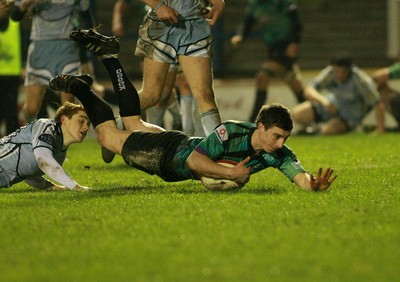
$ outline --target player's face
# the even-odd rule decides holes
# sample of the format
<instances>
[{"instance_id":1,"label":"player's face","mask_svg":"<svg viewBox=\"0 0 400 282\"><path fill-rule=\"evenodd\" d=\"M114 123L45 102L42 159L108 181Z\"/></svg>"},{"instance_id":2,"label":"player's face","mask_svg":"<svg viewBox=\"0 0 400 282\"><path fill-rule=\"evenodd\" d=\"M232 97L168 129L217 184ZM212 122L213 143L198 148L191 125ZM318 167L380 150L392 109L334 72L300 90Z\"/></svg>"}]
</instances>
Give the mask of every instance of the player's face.
<instances>
[{"instance_id":1,"label":"player's face","mask_svg":"<svg viewBox=\"0 0 400 282\"><path fill-rule=\"evenodd\" d=\"M290 135L290 131L286 131L278 127L274 126L268 129L265 129L265 128L260 122L258 126L259 141L261 149L265 151L270 153L275 151L283 147L284 144Z\"/></svg>"},{"instance_id":2,"label":"player's face","mask_svg":"<svg viewBox=\"0 0 400 282\"><path fill-rule=\"evenodd\" d=\"M350 76L350 72L351 70L347 67L337 66L333 66L333 74L337 82L341 84L345 83L349 78Z\"/></svg>"},{"instance_id":3,"label":"player's face","mask_svg":"<svg viewBox=\"0 0 400 282\"><path fill-rule=\"evenodd\" d=\"M79 112L71 117L71 119L68 119L68 117L64 117L63 120L63 124L65 128L64 133L68 135L69 136L64 136L65 140L66 138L70 139L71 143L78 143L82 142L86 135L89 129L90 124L89 119L85 111L79 111Z\"/></svg>"}]
</instances>

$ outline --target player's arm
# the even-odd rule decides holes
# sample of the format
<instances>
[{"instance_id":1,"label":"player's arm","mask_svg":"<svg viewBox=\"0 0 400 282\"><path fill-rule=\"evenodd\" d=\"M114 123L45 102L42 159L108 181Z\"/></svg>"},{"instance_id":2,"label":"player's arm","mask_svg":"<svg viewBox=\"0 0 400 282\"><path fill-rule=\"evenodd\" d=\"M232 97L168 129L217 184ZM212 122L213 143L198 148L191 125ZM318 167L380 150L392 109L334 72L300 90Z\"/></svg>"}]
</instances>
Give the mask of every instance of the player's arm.
<instances>
[{"instance_id":1,"label":"player's arm","mask_svg":"<svg viewBox=\"0 0 400 282\"><path fill-rule=\"evenodd\" d=\"M330 113L334 113L336 110L336 106L329 100L327 96L321 94L314 85L310 85L305 88L304 93L305 99L312 102L316 102L320 104L326 108Z\"/></svg>"},{"instance_id":2,"label":"player's arm","mask_svg":"<svg viewBox=\"0 0 400 282\"><path fill-rule=\"evenodd\" d=\"M206 15L205 13L205 18L209 20L209 24L213 27L222 14L225 7L225 1L223 0L210 0L212 6L210 10Z\"/></svg>"},{"instance_id":3,"label":"player's arm","mask_svg":"<svg viewBox=\"0 0 400 282\"><path fill-rule=\"evenodd\" d=\"M218 164L211 159L207 156L195 150L189 155L187 162L187 164L190 170L195 174L199 176L204 176L212 178L216 178L227 179L232 180L240 184L244 184L248 182L250 177L250 169L244 165L250 160L250 156L238 163L235 167L231 168L225 167Z\"/></svg>"},{"instance_id":4,"label":"player's arm","mask_svg":"<svg viewBox=\"0 0 400 282\"><path fill-rule=\"evenodd\" d=\"M240 45L246 38L250 32L252 28L255 24L256 23L256 19L250 15L246 15L244 20L239 26L236 33L231 39L231 43L234 48L236 48L240 46Z\"/></svg>"},{"instance_id":5,"label":"player's arm","mask_svg":"<svg viewBox=\"0 0 400 282\"><path fill-rule=\"evenodd\" d=\"M54 184L43 177L41 176L37 176L39 177L35 177L27 179L25 181L27 184L37 189L44 190L50 190Z\"/></svg>"},{"instance_id":6,"label":"player's arm","mask_svg":"<svg viewBox=\"0 0 400 282\"><path fill-rule=\"evenodd\" d=\"M43 147L39 147L34 149L34 154L39 167L48 177L60 184L53 184L54 187L62 189L64 187L73 190L73 189L80 190L86 190L90 188L80 185L68 175L61 165L54 159L52 151L48 148Z\"/></svg>"},{"instance_id":7,"label":"player's arm","mask_svg":"<svg viewBox=\"0 0 400 282\"><path fill-rule=\"evenodd\" d=\"M336 179L337 175L336 175L332 177L334 170L330 168L326 169L326 170L323 174L323 169L319 167L318 173L315 177L314 175L305 172L301 172L296 175L293 179L294 182L302 189L310 191L322 191L327 190L335 179Z\"/></svg>"},{"instance_id":8,"label":"player's arm","mask_svg":"<svg viewBox=\"0 0 400 282\"><path fill-rule=\"evenodd\" d=\"M333 106L333 105L328 98L320 93L314 86L310 85L311 86L307 86L304 91L304 95L307 101L316 102L321 105L328 109Z\"/></svg>"},{"instance_id":9,"label":"player's arm","mask_svg":"<svg viewBox=\"0 0 400 282\"><path fill-rule=\"evenodd\" d=\"M304 92L306 99L310 101L314 101L320 104L325 105L330 101L318 91L313 85L310 85L306 87Z\"/></svg>"}]
</instances>

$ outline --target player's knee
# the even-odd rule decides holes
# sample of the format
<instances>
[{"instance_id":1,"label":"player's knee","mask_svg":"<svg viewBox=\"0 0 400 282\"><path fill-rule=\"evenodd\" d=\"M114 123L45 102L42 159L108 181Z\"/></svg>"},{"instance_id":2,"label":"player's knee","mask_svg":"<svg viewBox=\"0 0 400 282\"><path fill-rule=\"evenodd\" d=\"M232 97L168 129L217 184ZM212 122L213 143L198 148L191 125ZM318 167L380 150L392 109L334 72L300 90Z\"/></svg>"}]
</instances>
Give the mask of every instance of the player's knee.
<instances>
[{"instance_id":1,"label":"player's knee","mask_svg":"<svg viewBox=\"0 0 400 282\"><path fill-rule=\"evenodd\" d=\"M307 124L313 121L315 121L316 117L315 116L315 111L311 103L309 102L305 102L295 106L291 112L291 116L293 121L296 123L303 124Z\"/></svg>"}]
</instances>

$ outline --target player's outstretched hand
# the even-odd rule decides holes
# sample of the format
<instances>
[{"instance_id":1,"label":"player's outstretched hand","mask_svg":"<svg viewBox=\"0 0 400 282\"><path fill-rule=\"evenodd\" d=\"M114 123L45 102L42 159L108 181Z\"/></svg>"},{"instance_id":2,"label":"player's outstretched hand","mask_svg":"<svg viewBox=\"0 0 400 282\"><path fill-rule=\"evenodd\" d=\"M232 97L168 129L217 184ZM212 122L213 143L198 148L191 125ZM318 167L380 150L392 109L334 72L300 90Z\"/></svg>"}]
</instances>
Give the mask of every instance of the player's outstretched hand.
<instances>
[{"instance_id":1,"label":"player's outstretched hand","mask_svg":"<svg viewBox=\"0 0 400 282\"><path fill-rule=\"evenodd\" d=\"M74 187L73 191L74 190L81 191L87 191L92 189L89 187L78 184Z\"/></svg>"},{"instance_id":2,"label":"player's outstretched hand","mask_svg":"<svg viewBox=\"0 0 400 282\"><path fill-rule=\"evenodd\" d=\"M322 173L323 168L319 168L318 173L316 177L312 174L310 174L311 179L310 180L310 185L312 190L315 191L322 191L327 190L335 179L336 179L337 175L336 175L332 177L334 170L328 167L324 173Z\"/></svg>"},{"instance_id":3,"label":"player's outstretched hand","mask_svg":"<svg viewBox=\"0 0 400 282\"><path fill-rule=\"evenodd\" d=\"M60 185L58 185L54 184L51 188L50 190L53 191L59 191L70 190L70 189L64 186Z\"/></svg>"},{"instance_id":4,"label":"player's outstretched hand","mask_svg":"<svg viewBox=\"0 0 400 282\"><path fill-rule=\"evenodd\" d=\"M64 191L68 190L68 191L72 190L81 191L87 191L91 189L90 187L84 186L78 184L72 189L68 189L70 188L60 185L54 184L51 188L50 190L53 191Z\"/></svg>"},{"instance_id":5,"label":"player's outstretched hand","mask_svg":"<svg viewBox=\"0 0 400 282\"><path fill-rule=\"evenodd\" d=\"M208 21L211 26L214 26L217 21L222 14L225 7L225 3L224 0L211 0L212 6L208 13L204 15L206 16L205 17Z\"/></svg>"}]
</instances>

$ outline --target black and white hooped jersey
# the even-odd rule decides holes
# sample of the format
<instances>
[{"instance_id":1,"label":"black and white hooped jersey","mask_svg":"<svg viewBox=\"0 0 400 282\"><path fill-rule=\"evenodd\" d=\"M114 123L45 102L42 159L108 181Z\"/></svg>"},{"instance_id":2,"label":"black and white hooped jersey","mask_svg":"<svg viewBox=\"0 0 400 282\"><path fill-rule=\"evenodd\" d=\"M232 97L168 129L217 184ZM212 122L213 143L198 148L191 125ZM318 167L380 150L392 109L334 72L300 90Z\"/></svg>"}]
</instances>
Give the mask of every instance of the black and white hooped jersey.
<instances>
[{"instance_id":1,"label":"black and white hooped jersey","mask_svg":"<svg viewBox=\"0 0 400 282\"><path fill-rule=\"evenodd\" d=\"M67 149L63 147L63 137L61 129L52 119L40 119L23 127L13 133L0 139L0 187L9 187L14 184L30 178L41 176L45 173L39 168L38 163L34 154L34 150L38 148L46 148L52 151L54 159L61 165L65 160Z\"/></svg>"}]
</instances>

